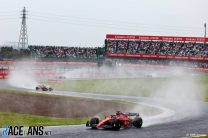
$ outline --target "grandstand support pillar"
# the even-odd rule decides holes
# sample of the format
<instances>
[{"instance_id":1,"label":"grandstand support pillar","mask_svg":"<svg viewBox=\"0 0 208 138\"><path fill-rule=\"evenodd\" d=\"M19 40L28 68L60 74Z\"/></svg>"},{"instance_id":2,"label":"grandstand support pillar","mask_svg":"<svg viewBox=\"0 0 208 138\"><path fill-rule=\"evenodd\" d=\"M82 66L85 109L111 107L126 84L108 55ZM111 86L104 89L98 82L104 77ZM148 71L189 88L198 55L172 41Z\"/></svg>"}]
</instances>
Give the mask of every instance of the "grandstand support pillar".
<instances>
[{"instance_id":1,"label":"grandstand support pillar","mask_svg":"<svg viewBox=\"0 0 208 138\"><path fill-rule=\"evenodd\" d=\"M25 6L22 11L20 12L22 12L21 15L22 20L20 33L18 46L19 50L20 48L24 49L28 47L28 37L27 32L26 17L26 11L27 13Z\"/></svg>"}]
</instances>

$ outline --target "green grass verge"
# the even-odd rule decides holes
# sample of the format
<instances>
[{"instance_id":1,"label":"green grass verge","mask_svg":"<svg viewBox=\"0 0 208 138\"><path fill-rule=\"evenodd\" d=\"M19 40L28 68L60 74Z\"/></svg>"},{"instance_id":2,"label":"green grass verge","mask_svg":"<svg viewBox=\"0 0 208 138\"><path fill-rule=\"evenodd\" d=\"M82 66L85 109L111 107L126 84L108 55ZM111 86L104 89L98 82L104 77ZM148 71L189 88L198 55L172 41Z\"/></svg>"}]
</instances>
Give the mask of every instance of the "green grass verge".
<instances>
[{"instance_id":1,"label":"green grass verge","mask_svg":"<svg viewBox=\"0 0 208 138\"><path fill-rule=\"evenodd\" d=\"M78 100L93 101L101 101L101 99L97 100L99 99L87 98L72 96L68 96L56 95L52 94L40 93L36 93L23 90L18 90L11 88L0 88L0 93L9 93L22 94L34 96L40 96L53 97L57 98L72 99ZM127 101L117 100L102 100L104 101L113 103L118 104L125 104L132 105L132 106L136 104Z\"/></svg>"},{"instance_id":2,"label":"green grass verge","mask_svg":"<svg viewBox=\"0 0 208 138\"><path fill-rule=\"evenodd\" d=\"M73 125L84 124L90 118L84 117L86 118L61 118L44 116L40 116L36 115L26 114L10 113L0 112L0 127L4 125L15 126L13 125L30 126L35 126L40 125L49 126L68 125ZM95 100L95 99L84 98L74 97L69 97L54 95L46 94L34 93L21 90L18 90L6 88L0 88L0 92L3 93L9 93L24 94L34 96L43 96L60 98L75 99L79 100L81 99L90 100L88 101ZM111 102L119 102L117 101L108 101Z\"/></svg>"},{"instance_id":3,"label":"green grass verge","mask_svg":"<svg viewBox=\"0 0 208 138\"><path fill-rule=\"evenodd\" d=\"M190 137L193 138L208 138L208 136L192 136L194 137Z\"/></svg>"},{"instance_id":4,"label":"green grass verge","mask_svg":"<svg viewBox=\"0 0 208 138\"><path fill-rule=\"evenodd\" d=\"M146 78L148 79L114 79L94 80L68 80L61 84L52 84L53 88L59 90L63 90L81 92L88 92L97 93L114 94L118 94L135 95L148 96L150 91L153 89L157 89L159 88L159 84L163 81L158 81L158 79L150 79ZM146 84L150 83L155 84L150 87Z\"/></svg>"},{"instance_id":5,"label":"green grass verge","mask_svg":"<svg viewBox=\"0 0 208 138\"><path fill-rule=\"evenodd\" d=\"M54 89L59 90L69 91L84 92L97 93L114 94L142 96L150 96L154 94L155 90L159 90L161 87L175 79L180 79L185 81L190 78L138 78L136 79L113 79L93 80L68 80L63 83L59 84L50 84ZM204 95L204 99L202 100L208 101L208 77L195 77L190 79L193 79L202 90L202 94Z\"/></svg>"},{"instance_id":6,"label":"green grass verge","mask_svg":"<svg viewBox=\"0 0 208 138\"><path fill-rule=\"evenodd\" d=\"M50 126L69 125L74 125L85 124L89 117L77 118L63 118L53 117L34 115L28 114L10 113L4 112L0 112L0 127L5 126L3 125L15 126L13 125L30 126L35 126L39 125ZM28 95L35 96L43 96L59 98L64 99L74 99L78 101L80 100L91 101L89 102L96 101L102 101L100 100L87 98L73 97L67 96L63 96L47 94L37 93L29 92L21 90L17 90L8 88L0 88L0 93L11 93ZM127 104L130 106L134 106L135 104L129 102L117 100L108 100L105 102L110 102L116 104ZM155 113L160 112L156 110L155 110ZM154 110L154 109L151 108L151 110Z\"/></svg>"},{"instance_id":7,"label":"green grass verge","mask_svg":"<svg viewBox=\"0 0 208 138\"><path fill-rule=\"evenodd\" d=\"M42 116L26 114L10 113L8 113L0 112L0 127L5 125L10 126L40 126L38 125L49 126L66 125L70 125L85 124L88 119L89 118L60 118L52 117Z\"/></svg>"}]
</instances>

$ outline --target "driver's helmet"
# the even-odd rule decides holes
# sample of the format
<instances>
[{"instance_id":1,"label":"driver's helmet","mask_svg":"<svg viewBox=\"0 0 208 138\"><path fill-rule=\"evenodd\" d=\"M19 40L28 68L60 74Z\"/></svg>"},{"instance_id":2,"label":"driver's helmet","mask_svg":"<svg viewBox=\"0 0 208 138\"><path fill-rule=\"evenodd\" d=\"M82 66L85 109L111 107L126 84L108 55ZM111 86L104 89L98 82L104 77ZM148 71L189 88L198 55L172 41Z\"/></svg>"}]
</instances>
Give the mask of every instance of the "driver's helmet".
<instances>
[{"instance_id":1,"label":"driver's helmet","mask_svg":"<svg viewBox=\"0 0 208 138\"><path fill-rule=\"evenodd\" d=\"M116 115L120 115L122 113L120 111L116 111Z\"/></svg>"}]
</instances>

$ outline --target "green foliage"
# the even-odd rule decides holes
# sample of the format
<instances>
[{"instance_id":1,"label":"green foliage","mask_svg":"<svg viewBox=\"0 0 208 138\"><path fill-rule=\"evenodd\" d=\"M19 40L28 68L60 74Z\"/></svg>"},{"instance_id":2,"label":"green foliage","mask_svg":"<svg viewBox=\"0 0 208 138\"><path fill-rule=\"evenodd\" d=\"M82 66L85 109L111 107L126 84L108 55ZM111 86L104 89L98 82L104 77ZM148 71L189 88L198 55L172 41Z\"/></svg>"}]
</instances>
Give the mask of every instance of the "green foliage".
<instances>
[{"instance_id":1,"label":"green foliage","mask_svg":"<svg viewBox=\"0 0 208 138\"><path fill-rule=\"evenodd\" d=\"M6 59L12 60L18 58L26 58L30 57L31 53L30 53L29 49L18 49L20 50L15 49L12 47L1 47L0 50L0 54L1 58Z\"/></svg>"}]
</instances>

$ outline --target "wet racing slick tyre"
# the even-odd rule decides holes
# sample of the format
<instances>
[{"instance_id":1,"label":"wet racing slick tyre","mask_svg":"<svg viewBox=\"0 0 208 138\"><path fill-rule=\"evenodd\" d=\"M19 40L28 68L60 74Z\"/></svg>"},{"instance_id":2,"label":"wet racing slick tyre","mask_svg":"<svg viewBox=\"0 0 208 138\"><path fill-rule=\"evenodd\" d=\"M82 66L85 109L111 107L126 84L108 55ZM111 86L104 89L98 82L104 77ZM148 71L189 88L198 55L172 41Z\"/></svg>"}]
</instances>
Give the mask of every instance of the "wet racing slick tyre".
<instances>
[{"instance_id":1,"label":"wet racing slick tyre","mask_svg":"<svg viewBox=\"0 0 208 138\"><path fill-rule=\"evenodd\" d=\"M143 123L143 121L141 117L135 117L133 121L133 126L137 128L141 128Z\"/></svg>"},{"instance_id":2,"label":"wet racing slick tyre","mask_svg":"<svg viewBox=\"0 0 208 138\"><path fill-rule=\"evenodd\" d=\"M90 125L92 129L97 129L97 124L99 124L99 118L95 118L97 117L93 118L90 120Z\"/></svg>"},{"instance_id":3,"label":"wet racing slick tyre","mask_svg":"<svg viewBox=\"0 0 208 138\"><path fill-rule=\"evenodd\" d=\"M121 124L120 120L116 119L117 120L113 120L111 124L112 125L112 129L115 130L120 130L121 126Z\"/></svg>"}]
</instances>

